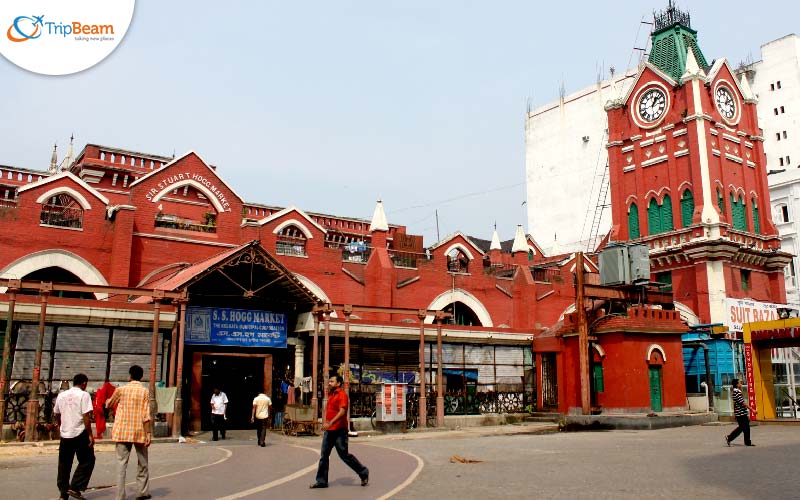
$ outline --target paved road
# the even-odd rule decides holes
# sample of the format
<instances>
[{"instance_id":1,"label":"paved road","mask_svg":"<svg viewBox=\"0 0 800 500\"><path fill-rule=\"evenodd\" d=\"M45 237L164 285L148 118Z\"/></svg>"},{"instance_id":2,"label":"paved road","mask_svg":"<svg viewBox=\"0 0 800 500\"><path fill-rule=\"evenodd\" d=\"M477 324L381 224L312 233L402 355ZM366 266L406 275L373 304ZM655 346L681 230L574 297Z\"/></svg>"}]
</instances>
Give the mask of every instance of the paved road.
<instances>
[{"instance_id":1,"label":"paved road","mask_svg":"<svg viewBox=\"0 0 800 500\"><path fill-rule=\"evenodd\" d=\"M153 469L152 492L155 498L244 498L341 499L381 498L390 495L398 499L432 498L436 499L551 498L679 498L714 497L737 498L800 498L800 479L797 465L800 458L800 427L764 426L753 428L754 448L745 448L740 440L731 448L726 447L721 437L733 428L729 424L645 431L620 431L526 435L503 435L511 426L456 432L412 433L400 436L362 437L351 439L351 449L371 470L370 486L362 489L355 474L334 455L331 460L330 489L309 491L308 485L314 480L320 437L289 438L270 434L267 448L258 448L249 433L232 433L234 439L213 443L155 444L150 452ZM9 455L10 448L0 448L0 481L2 498L55 499L56 447L45 447ZM115 475L113 452L103 444L98 451L98 463L90 485L95 486L113 485ZM113 499L114 487L87 493L89 499ZM474 463L452 463L453 455L481 461ZM136 479L132 463L128 480Z\"/></svg>"}]
</instances>

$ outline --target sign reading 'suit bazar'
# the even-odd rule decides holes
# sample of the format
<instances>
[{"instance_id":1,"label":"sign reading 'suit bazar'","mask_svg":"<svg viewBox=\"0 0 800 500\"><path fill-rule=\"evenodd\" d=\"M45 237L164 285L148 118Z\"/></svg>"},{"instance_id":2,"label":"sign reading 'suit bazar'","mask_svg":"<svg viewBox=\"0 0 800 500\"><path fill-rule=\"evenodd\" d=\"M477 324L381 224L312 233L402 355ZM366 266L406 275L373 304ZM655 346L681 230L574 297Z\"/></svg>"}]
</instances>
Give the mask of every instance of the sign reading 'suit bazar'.
<instances>
[{"instance_id":1,"label":"sign reading 'suit bazar'","mask_svg":"<svg viewBox=\"0 0 800 500\"><path fill-rule=\"evenodd\" d=\"M265 311L240 309L189 307L187 310L185 344L199 344L256 347L272 347L285 348L287 344L287 314Z\"/></svg>"}]
</instances>

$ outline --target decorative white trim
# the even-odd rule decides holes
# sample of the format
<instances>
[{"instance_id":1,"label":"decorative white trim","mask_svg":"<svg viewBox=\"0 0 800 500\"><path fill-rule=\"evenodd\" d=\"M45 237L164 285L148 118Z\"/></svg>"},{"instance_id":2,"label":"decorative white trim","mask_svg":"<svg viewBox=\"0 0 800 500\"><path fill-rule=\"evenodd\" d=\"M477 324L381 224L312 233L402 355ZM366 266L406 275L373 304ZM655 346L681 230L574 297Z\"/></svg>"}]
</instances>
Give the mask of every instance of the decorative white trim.
<instances>
[{"instance_id":1,"label":"decorative white trim","mask_svg":"<svg viewBox=\"0 0 800 500\"><path fill-rule=\"evenodd\" d=\"M748 167L755 168L756 166L757 165L753 162L748 160L746 163Z\"/></svg>"},{"instance_id":2,"label":"decorative white trim","mask_svg":"<svg viewBox=\"0 0 800 500\"><path fill-rule=\"evenodd\" d=\"M639 143L639 146L643 148L651 145L654 143L654 139L653 138L649 138L651 139L644 140Z\"/></svg>"},{"instance_id":3,"label":"decorative white trim","mask_svg":"<svg viewBox=\"0 0 800 500\"><path fill-rule=\"evenodd\" d=\"M719 150L711 148L713 149L711 150L713 155L718 157L722 155L721 154Z\"/></svg>"},{"instance_id":4,"label":"decorative white trim","mask_svg":"<svg viewBox=\"0 0 800 500\"><path fill-rule=\"evenodd\" d=\"M655 157L651 159L644 161L641 163L642 167L647 167L664 161L668 160L668 155L664 155L656 157Z\"/></svg>"},{"instance_id":5,"label":"decorative white trim","mask_svg":"<svg viewBox=\"0 0 800 500\"><path fill-rule=\"evenodd\" d=\"M192 179L179 180L179 181L164 188L162 190L152 197L151 202L156 203L162 198L173 191L183 186L188 185L203 193L206 197L213 205L218 212L224 212L226 211L219 199L213 193L211 190L201 183Z\"/></svg>"},{"instance_id":6,"label":"decorative white trim","mask_svg":"<svg viewBox=\"0 0 800 500\"><path fill-rule=\"evenodd\" d=\"M673 137L678 137L684 135L685 135L688 133L688 129L684 128L673 132Z\"/></svg>"},{"instance_id":7,"label":"decorative white trim","mask_svg":"<svg viewBox=\"0 0 800 500\"><path fill-rule=\"evenodd\" d=\"M68 251L60 249L51 249L36 252L17 259L0 271L0 276L20 279L33 272L50 267L58 267L70 272L79 278L84 284L93 285L109 285L101 272L83 257ZM96 300L104 300L108 299L108 294L100 293L95 293ZM0 287L0 293L6 293L6 287Z\"/></svg>"},{"instance_id":8,"label":"decorative white trim","mask_svg":"<svg viewBox=\"0 0 800 500\"><path fill-rule=\"evenodd\" d=\"M281 218L290 212L295 211L302 217L308 221L308 223L320 230L324 234L328 233L326 229L311 218L305 212L298 208L294 206L290 206L258 221L258 224L263 226L264 225Z\"/></svg>"},{"instance_id":9,"label":"decorative white trim","mask_svg":"<svg viewBox=\"0 0 800 500\"><path fill-rule=\"evenodd\" d=\"M662 135L660 135L655 137L654 139L655 143L657 143L662 142L666 140L666 134Z\"/></svg>"},{"instance_id":10,"label":"decorative white trim","mask_svg":"<svg viewBox=\"0 0 800 500\"><path fill-rule=\"evenodd\" d=\"M684 321L690 326L695 325L700 323L699 317L697 316L691 308L677 301L674 301L675 310L679 312L680 318Z\"/></svg>"},{"instance_id":11,"label":"decorative white trim","mask_svg":"<svg viewBox=\"0 0 800 500\"><path fill-rule=\"evenodd\" d=\"M656 344L651 344L648 349L646 358L645 359L648 363L650 359L653 351L658 350L661 354L665 363L667 362L667 358L664 350L660 345Z\"/></svg>"},{"instance_id":12,"label":"decorative white trim","mask_svg":"<svg viewBox=\"0 0 800 500\"><path fill-rule=\"evenodd\" d=\"M332 303L330 299L327 295L322 288L313 281L303 275L296 273L292 273L303 285L317 297L317 299L324 303ZM337 318L336 310L331 313L331 318Z\"/></svg>"},{"instance_id":13,"label":"decorative white trim","mask_svg":"<svg viewBox=\"0 0 800 500\"><path fill-rule=\"evenodd\" d=\"M753 143L746 141L745 140L744 144L746 147L752 149L753 147Z\"/></svg>"},{"instance_id":14,"label":"decorative white trim","mask_svg":"<svg viewBox=\"0 0 800 500\"><path fill-rule=\"evenodd\" d=\"M301 222L294 218L292 219L286 220L281 223L272 230L273 234L277 234L281 232L285 228L291 225L298 227L303 233L307 239L312 239L313 235L309 229Z\"/></svg>"},{"instance_id":15,"label":"decorative white trim","mask_svg":"<svg viewBox=\"0 0 800 500\"><path fill-rule=\"evenodd\" d=\"M456 248L463 252L470 260L475 260L473 255L466 246L459 242L458 242L449 246L444 252L445 255L449 254L451 250L456 249Z\"/></svg>"},{"instance_id":16,"label":"decorative white trim","mask_svg":"<svg viewBox=\"0 0 800 500\"><path fill-rule=\"evenodd\" d=\"M635 164L633 165L627 166L623 168L623 172L630 172L635 170L636 165Z\"/></svg>"},{"instance_id":17,"label":"decorative white trim","mask_svg":"<svg viewBox=\"0 0 800 500\"><path fill-rule=\"evenodd\" d=\"M627 153L633 151L635 147L634 145L631 145L624 147L621 149L621 153Z\"/></svg>"},{"instance_id":18,"label":"decorative white trim","mask_svg":"<svg viewBox=\"0 0 800 500\"><path fill-rule=\"evenodd\" d=\"M743 164L743 159L737 156L727 153L725 155L726 160L727 159L736 162L736 163Z\"/></svg>"},{"instance_id":19,"label":"decorative white trim","mask_svg":"<svg viewBox=\"0 0 800 500\"><path fill-rule=\"evenodd\" d=\"M741 144L741 139L738 138L730 135L731 134L725 133L723 133L723 138L727 139L728 140L737 144Z\"/></svg>"},{"instance_id":20,"label":"decorative white trim","mask_svg":"<svg viewBox=\"0 0 800 500\"><path fill-rule=\"evenodd\" d=\"M179 242L186 242L194 244L230 248L234 248L241 245L194 239L189 238L148 233L134 232L133 236ZM200 234L207 234L205 233L197 233Z\"/></svg>"},{"instance_id":21,"label":"decorative white trim","mask_svg":"<svg viewBox=\"0 0 800 500\"><path fill-rule=\"evenodd\" d=\"M90 210L91 206L84 196L72 188L65 186L58 186L49 190L37 198L36 203L43 204L50 198L61 193L66 193L78 202L84 210Z\"/></svg>"},{"instance_id":22,"label":"decorative white trim","mask_svg":"<svg viewBox=\"0 0 800 500\"><path fill-rule=\"evenodd\" d=\"M17 192L20 193L24 192L28 190L48 184L63 178L67 178L75 182L96 197L105 205L109 205L109 199L99 193L96 189L92 187L83 180L68 171L63 171L63 172L37 181L18 188Z\"/></svg>"},{"instance_id":23,"label":"decorative white trim","mask_svg":"<svg viewBox=\"0 0 800 500\"><path fill-rule=\"evenodd\" d=\"M442 293L431 302L427 309L432 310L442 310L447 306L455 302L461 302L469 307L477 317L483 327L493 327L491 316L485 306L474 296L465 290L456 288ZM428 315L425 319L425 324L431 324L434 319L434 315Z\"/></svg>"},{"instance_id":24,"label":"decorative white trim","mask_svg":"<svg viewBox=\"0 0 800 500\"><path fill-rule=\"evenodd\" d=\"M684 150L679 150L675 151L674 156L676 158L688 155L691 152L687 149L682 149Z\"/></svg>"},{"instance_id":25,"label":"decorative white trim","mask_svg":"<svg viewBox=\"0 0 800 500\"><path fill-rule=\"evenodd\" d=\"M606 355L605 351L603 349L599 344L593 343L592 345L593 347L597 352L601 358L604 358Z\"/></svg>"}]
</instances>

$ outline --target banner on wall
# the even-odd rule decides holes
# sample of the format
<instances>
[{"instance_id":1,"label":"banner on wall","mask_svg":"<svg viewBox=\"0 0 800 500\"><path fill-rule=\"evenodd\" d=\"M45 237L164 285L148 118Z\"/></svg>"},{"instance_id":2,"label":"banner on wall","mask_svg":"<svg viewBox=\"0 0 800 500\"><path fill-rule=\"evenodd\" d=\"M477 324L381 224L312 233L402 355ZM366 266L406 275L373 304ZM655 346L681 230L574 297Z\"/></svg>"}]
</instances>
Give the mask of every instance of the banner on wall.
<instances>
[{"instance_id":1,"label":"banner on wall","mask_svg":"<svg viewBox=\"0 0 800 500\"><path fill-rule=\"evenodd\" d=\"M255 347L268 347L285 348L287 344L287 314L256 310L220 308L188 307L186 315L185 344L198 344Z\"/></svg>"},{"instance_id":2,"label":"banner on wall","mask_svg":"<svg viewBox=\"0 0 800 500\"><path fill-rule=\"evenodd\" d=\"M785 304L776 304L743 299L738 299L726 298L725 301L726 312L728 320L727 325L730 331L743 332L742 324L752 322L776 320L780 318L778 309L797 309L793 307Z\"/></svg>"}]
</instances>

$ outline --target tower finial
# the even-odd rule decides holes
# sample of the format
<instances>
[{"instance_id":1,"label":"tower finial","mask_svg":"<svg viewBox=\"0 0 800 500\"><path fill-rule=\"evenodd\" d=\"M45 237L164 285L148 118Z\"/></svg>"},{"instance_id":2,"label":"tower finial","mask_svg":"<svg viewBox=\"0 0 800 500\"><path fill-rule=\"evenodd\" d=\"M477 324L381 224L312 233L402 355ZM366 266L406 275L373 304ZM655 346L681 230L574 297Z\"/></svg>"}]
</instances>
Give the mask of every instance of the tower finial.
<instances>
[{"instance_id":1,"label":"tower finial","mask_svg":"<svg viewBox=\"0 0 800 500\"><path fill-rule=\"evenodd\" d=\"M57 153L57 143L54 143L54 146L49 167L48 170L49 173L54 174L56 173L58 168Z\"/></svg>"}]
</instances>

